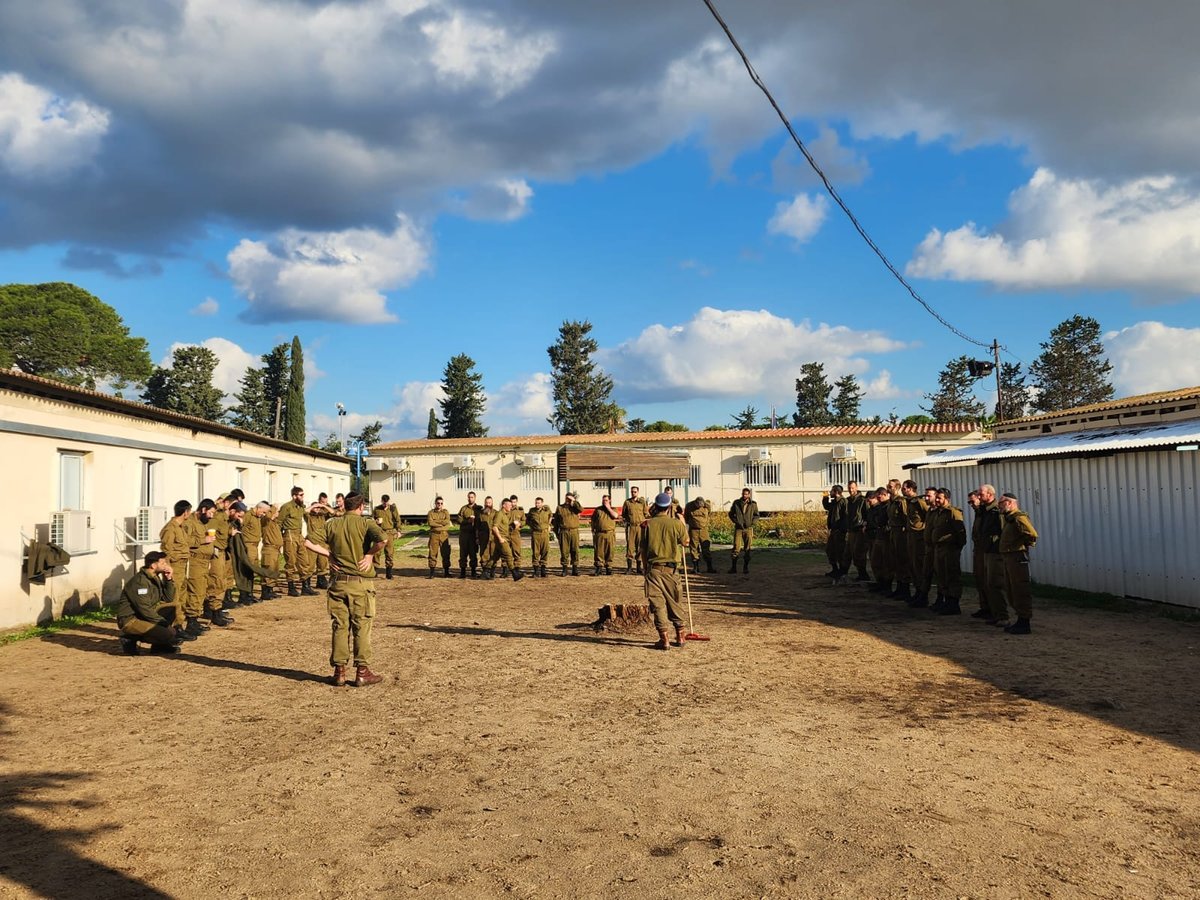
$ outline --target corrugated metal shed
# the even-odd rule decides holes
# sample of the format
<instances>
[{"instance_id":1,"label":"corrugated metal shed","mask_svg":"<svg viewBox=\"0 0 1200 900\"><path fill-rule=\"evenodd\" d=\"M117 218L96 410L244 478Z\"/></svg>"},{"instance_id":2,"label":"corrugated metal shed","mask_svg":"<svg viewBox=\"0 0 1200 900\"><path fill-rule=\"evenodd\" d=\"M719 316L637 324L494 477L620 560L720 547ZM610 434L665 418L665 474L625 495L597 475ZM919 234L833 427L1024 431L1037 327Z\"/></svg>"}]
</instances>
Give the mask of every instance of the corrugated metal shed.
<instances>
[{"instance_id":1,"label":"corrugated metal shed","mask_svg":"<svg viewBox=\"0 0 1200 900\"><path fill-rule=\"evenodd\" d=\"M1015 494L1039 531L1039 541L1030 556L1031 577L1043 583L1200 608L1200 498L1196 497L1200 474L1200 452L1173 449L1200 443L1200 420L1160 426L1076 433L988 443L921 459L913 477L922 484L950 487L955 505L965 507L966 494L985 482ZM971 566L969 549L964 555L964 570Z\"/></svg>"}]
</instances>

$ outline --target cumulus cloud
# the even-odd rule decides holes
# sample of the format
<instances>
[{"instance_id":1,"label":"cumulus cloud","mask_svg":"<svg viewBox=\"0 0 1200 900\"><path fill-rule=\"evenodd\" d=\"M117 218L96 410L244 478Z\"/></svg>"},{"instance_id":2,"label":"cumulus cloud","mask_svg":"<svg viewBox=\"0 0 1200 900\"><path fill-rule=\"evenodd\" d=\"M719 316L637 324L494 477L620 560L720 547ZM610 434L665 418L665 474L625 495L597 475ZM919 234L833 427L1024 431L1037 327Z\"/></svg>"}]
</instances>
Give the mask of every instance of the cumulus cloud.
<instances>
[{"instance_id":1,"label":"cumulus cloud","mask_svg":"<svg viewBox=\"0 0 1200 900\"><path fill-rule=\"evenodd\" d=\"M216 314L219 310L219 305L218 301L211 297L207 297L189 311L192 315L201 316L211 316Z\"/></svg>"},{"instance_id":2,"label":"cumulus cloud","mask_svg":"<svg viewBox=\"0 0 1200 900\"><path fill-rule=\"evenodd\" d=\"M792 200L779 203L767 225L768 233L790 237L798 244L806 243L818 232L827 215L828 203L824 195L810 195L801 193Z\"/></svg>"},{"instance_id":3,"label":"cumulus cloud","mask_svg":"<svg viewBox=\"0 0 1200 900\"><path fill-rule=\"evenodd\" d=\"M861 183L870 175L871 169L866 159L853 148L843 145L837 131L823 124L819 129L817 138L804 142L820 167L835 186L854 185ZM790 138L783 146L772 162L771 168L773 184L776 189L790 191L820 185L820 179Z\"/></svg>"},{"instance_id":4,"label":"cumulus cloud","mask_svg":"<svg viewBox=\"0 0 1200 900\"><path fill-rule=\"evenodd\" d=\"M61 261L63 266L70 269L98 271L114 279L126 279L161 275L163 266L156 260L147 259L131 265L125 265L115 253L80 247L71 247L64 255Z\"/></svg>"},{"instance_id":5,"label":"cumulus cloud","mask_svg":"<svg viewBox=\"0 0 1200 900\"><path fill-rule=\"evenodd\" d=\"M513 221L522 217L528 212L533 191L526 181L519 179L502 179L493 183L478 186L466 192L460 202L459 209L466 217L477 220Z\"/></svg>"},{"instance_id":6,"label":"cumulus cloud","mask_svg":"<svg viewBox=\"0 0 1200 900\"><path fill-rule=\"evenodd\" d=\"M805 319L798 323L765 310L722 310L704 307L687 323L676 325L652 325L633 338L597 354L597 362L614 377L618 398L629 403L706 398L740 398L759 395L782 403L794 397L794 383L804 362L821 361L833 379L849 372L861 376L871 368L867 357L903 349L906 345L878 331L863 331L840 325L814 324Z\"/></svg>"},{"instance_id":7,"label":"cumulus cloud","mask_svg":"<svg viewBox=\"0 0 1200 900\"><path fill-rule=\"evenodd\" d=\"M547 421L553 411L552 386L551 376L547 373L535 373L527 377L510 381L488 396L486 419L492 432L496 434L531 433L545 433L550 430Z\"/></svg>"},{"instance_id":8,"label":"cumulus cloud","mask_svg":"<svg viewBox=\"0 0 1200 900\"><path fill-rule=\"evenodd\" d=\"M865 400L886 400L920 396L922 392L902 389L893 383L891 372L886 369L881 369L876 376L865 381L863 387Z\"/></svg>"},{"instance_id":9,"label":"cumulus cloud","mask_svg":"<svg viewBox=\"0 0 1200 900\"><path fill-rule=\"evenodd\" d=\"M1132 326L1104 334L1104 343L1109 360L1113 365L1112 379L1117 396L1132 395L1200 385L1200 328L1186 328L1172 327L1156 321L1141 321Z\"/></svg>"},{"instance_id":10,"label":"cumulus cloud","mask_svg":"<svg viewBox=\"0 0 1200 900\"><path fill-rule=\"evenodd\" d=\"M454 11L445 17L427 21L421 27L421 31L429 40L432 48L431 59L439 79L455 87L478 86L487 89L495 100L526 84L556 47L554 36L543 32L521 37L495 22L478 17L472 18L461 11Z\"/></svg>"},{"instance_id":11,"label":"cumulus cloud","mask_svg":"<svg viewBox=\"0 0 1200 900\"><path fill-rule=\"evenodd\" d=\"M257 367L261 365L260 355L249 352L234 342L222 337L211 337L197 344L186 342L174 342L158 365L169 368L175 350L187 346L201 346L213 351L219 360L213 375L213 385L222 391L226 396L226 401L230 402L240 389L240 380L249 366Z\"/></svg>"},{"instance_id":12,"label":"cumulus cloud","mask_svg":"<svg viewBox=\"0 0 1200 900\"><path fill-rule=\"evenodd\" d=\"M1063 179L1044 167L1010 197L1008 222L992 233L971 222L946 234L934 229L924 238L907 267L908 274L920 277L986 282L1007 289L1083 288L1192 293L1200 292L1200 194L1177 178L1165 176L1137 179L1109 187L1094 181Z\"/></svg>"},{"instance_id":13,"label":"cumulus cloud","mask_svg":"<svg viewBox=\"0 0 1200 900\"><path fill-rule=\"evenodd\" d=\"M228 255L231 279L249 305L240 317L251 322L281 322L309 319L367 324L395 321L396 317L387 308L384 292L408 284L427 268L429 252L424 235L406 217L400 216L398 226L389 234L363 228L321 233L288 229L269 241L242 240Z\"/></svg>"},{"instance_id":14,"label":"cumulus cloud","mask_svg":"<svg viewBox=\"0 0 1200 900\"><path fill-rule=\"evenodd\" d=\"M79 98L67 99L28 81L19 73L10 72L0 75L0 167L19 178L35 180L48 180L71 172L90 162L96 154L111 122L109 111Z\"/></svg>"}]
</instances>

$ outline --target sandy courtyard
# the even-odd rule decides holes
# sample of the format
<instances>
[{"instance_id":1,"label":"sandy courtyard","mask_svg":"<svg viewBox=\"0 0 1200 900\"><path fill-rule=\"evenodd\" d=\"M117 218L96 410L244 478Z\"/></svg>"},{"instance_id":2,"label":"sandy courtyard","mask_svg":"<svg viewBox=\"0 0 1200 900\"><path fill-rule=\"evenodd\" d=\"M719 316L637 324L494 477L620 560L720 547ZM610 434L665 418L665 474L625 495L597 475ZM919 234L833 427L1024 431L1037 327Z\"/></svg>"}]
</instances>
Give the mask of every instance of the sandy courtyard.
<instances>
[{"instance_id":1,"label":"sandy courtyard","mask_svg":"<svg viewBox=\"0 0 1200 900\"><path fill-rule=\"evenodd\" d=\"M649 649L652 634L596 634L588 626L602 602L636 602L641 580L619 576L496 582L424 579L424 562L407 553L398 579L381 582L374 663L386 683L362 690L327 685L328 625L323 598L282 599L235 612L237 624L189 644L178 658L118 656L114 624L102 623L0 648L0 897L895 897L1194 897L1200 894L1200 625L1143 614L1041 605L1030 637L1007 636L969 617L941 618L825 581L818 555L776 551L757 554L751 575L706 575L692 579L696 628L713 639L663 654Z\"/></svg>"}]
</instances>

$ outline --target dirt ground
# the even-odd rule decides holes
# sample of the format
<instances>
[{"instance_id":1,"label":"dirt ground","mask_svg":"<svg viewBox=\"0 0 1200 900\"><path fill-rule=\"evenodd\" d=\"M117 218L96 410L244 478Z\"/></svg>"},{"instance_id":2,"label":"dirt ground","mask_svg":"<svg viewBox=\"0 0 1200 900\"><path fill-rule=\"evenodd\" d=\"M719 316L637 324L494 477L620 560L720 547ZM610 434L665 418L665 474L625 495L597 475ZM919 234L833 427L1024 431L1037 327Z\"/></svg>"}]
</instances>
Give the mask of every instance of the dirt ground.
<instances>
[{"instance_id":1,"label":"dirt ground","mask_svg":"<svg viewBox=\"0 0 1200 900\"><path fill-rule=\"evenodd\" d=\"M424 561L407 552L398 578L380 582L374 660L386 683L362 690L327 685L328 626L323 598L282 599L235 612L237 624L189 644L180 657L118 656L114 624L100 623L0 648L0 895L7 897L847 897L1194 897L1200 895L1200 626L1142 613L1115 613L1039 604L1030 637L1008 636L971 618L941 618L826 581L818 554L769 550L756 555L750 575L709 574L692 579L695 626L712 640L665 653L650 650L651 634L596 634L588 625L603 602L637 602L641 580L630 577L497 581L425 580Z\"/></svg>"}]
</instances>

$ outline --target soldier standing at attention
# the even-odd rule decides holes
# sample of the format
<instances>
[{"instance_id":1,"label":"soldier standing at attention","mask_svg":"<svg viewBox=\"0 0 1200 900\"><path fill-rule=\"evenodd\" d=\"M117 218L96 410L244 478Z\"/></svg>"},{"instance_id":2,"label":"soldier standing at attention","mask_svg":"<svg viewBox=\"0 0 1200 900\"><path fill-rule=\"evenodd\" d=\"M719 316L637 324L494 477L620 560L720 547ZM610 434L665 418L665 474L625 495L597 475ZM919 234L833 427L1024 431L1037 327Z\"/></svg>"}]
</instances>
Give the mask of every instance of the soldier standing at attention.
<instances>
[{"instance_id":1,"label":"soldier standing at attention","mask_svg":"<svg viewBox=\"0 0 1200 900\"><path fill-rule=\"evenodd\" d=\"M399 514L394 504L390 503L390 495L381 495L381 502L373 511L375 521L385 536L385 545L379 553L375 563L377 567L383 562L385 569L385 577L390 580L393 576L394 550L394 545L400 525Z\"/></svg>"},{"instance_id":2,"label":"soldier standing at attention","mask_svg":"<svg viewBox=\"0 0 1200 900\"><path fill-rule=\"evenodd\" d=\"M888 490L884 487L879 487L871 493L866 515L871 543L870 556L870 567L875 580L867 589L872 592L886 595L890 592L893 578L889 530L889 512L888 505L890 497Z\"/></svg>"},{"instance_id":3,"label":"soldier standing at attention","mask_svg":"<svg viewBox=\"0 0 1200 900\"><path fill-rule=\"evenodd\" d=\"M971 531L972 551L972 571L974 575L978 600L978 610L972 614L971 618L984 619L990 618L991 614L987 591L986 560L981 530L983 518L981 514L983 504L978 490L972 490L968 495L968 503L973 511L973 519Z\"/></svg>"},{"instance_id":4,"label":"soldier standing at attention","mask_svg":"<svg viewBox=\"0 0 1200 900\"><path fill-rule=\"evenodd\" d=\"M1027 513L1020 509L1017 497L1010 493L1004 493L999 502L999 509L1003 516L1003 526L999 543L1000 555L1003 560L1008 598L1018 617L1014 623L1005 627L1006 633L1022 635L1031 633L1032 600L1028 567L1028 552L1035 545L1038 535Z\"/></svg>"},{"instance_id":5,"label":"soldier standing at attention","mask_svg":"<svg viewBox=\"0 0 1200 900\"><path fill-rule=\"evenodd\" d=\"M151 644L152 652L177 653L183 633L170 626L175 617L174 601L175 587L172 569L163 552L151 551L146 554L144 564L125 586L116 607L116 616L121 635L121 649L128 655L138 655L138 641ZM195 639L190 635L185 639Z\"/></svg>"},{"instance_id":6,"label":"soldier standing at attention","mask_svg":"<svg viewBox=\"0 0 1200 900\"><path fill-rule=\"evenodd\" d=\"M346 669L353 657L357 675L351 684L361 687L379 683L383 678L371 671L371 634L376 607L374 559L381 550L386 538L383 532L371 518L361 515L365 500L359 493L352 492L345 497L346 515L330 519L326 529L328 548L309 542L308 550L331 559L331 578L327 603L331 619L331 649L330 664L333 668L332 684L339 687L347 684Z\"/></svg>"},{"instance_id":7,"label":"soldier standing at attention","mask_svg":"<svg viewBox=\"0 0 1200 900\"><path fill-rule=\"evenodd\" d=\"M520 532L525 520L525 512L518 502L518 498L515 494L510 497L511 504L510 515L511 520L510 524L509 541L515 567L520 568L522 564L521 557L521 537Z\"/></svg>"},{"instance_id":8,"label":"soldier standing at attention","mask_svg":"<svg viewBox=\"0 0 1200 900\"><path fill-rule=\"evenodd\" d=\"M941 615L957 615L961 613L960 603L962 591L960 556L966 541L966 534L962 511L952 506L950 491L946 488L938 488L935 494L935 509L927 519L926 526L930 531L934 557L934 569L941 597L940 605L935 604L936 612Z\"/></svg>"},{"instance_id":9,"label":"soldier standing at attention","mask_svg":"<svg viewBox=\"0 0 1200 900\"><path fill-rule=\"evenodd\" d=\"M579 527L582 507L573 493L569 492L564 495L564 501L558 506L554 516L560 550L560 560L563 577L567 575L568 559L572 576L578 576Z\"/></svg>"},{"instance_id":10,"label":"soldier standing at attention","mask_svg":"<svg viewBox=\"0 0 1200 900\"><path fill-rule=\"evenodd\" d=\"M492 563L492 558L496 549L492 534L492 527L498 511L494 506L494 499L489 496L484 498L484 505L478 512L475 520L476 524L476 541L478 546L479 562L482 571L485 576Z\"/></svg>"},{"instance_id":11,"label":"soldier standing at attention","mask_svg":"<svg viewBox=\"0 0 1200 900\"><path fill-rule=\"evenodd\" d=\"M593 532L594 564L594 575L599 576L603 567L605 575L611 575L615 537L617 513L611 504L611 495L605 494L602 498L602 503L593 512L591 523Z\"/></svg>"},{"instance_id":12,"label":"soldier standing at attention","mask_svg":"<svg viewBox=\"0 0 1200 900\"><path fill-rule=\"evenodd\" d=\"M905 539L906 553L913 584L914 595L908 603L915 608L928 606L928 595L929 585L924 582L923 575L925 568L925 523L930 507L924 496L918 496L917 484L912 480L905 480L902 486L902 493L906 504Z\"/></svg>"},{"instance_id":13,"label":"soldier standing at attention","mask_svg":"<svg viewBox=\"0 0 1200 900\"><path fill-rule=\"evenodd\" d=\"M551 511L544 503L544 499L538 496L535 500L535 506L526 514L526 521L529 526L531 535L531 560L534 577L547 577L547 565Z\"/></svg>"},{"instance_id":14,"label":"soldier standing at attention","mask_svg":"<svg viewBox=\"0 0 1200 900\"><path fill-rule=\"evenodd\" d=\"M840 567L843 575L848 574L852 563L857 571L856 582L866 582L870 580L867 574L867 557L869 549L869 542L866 537L867 526L866 522L867 498L860 491L856 481L851 480L847 484L846 502L847 506L846 517L847 526L846 537L846 544Z\"/></svg>"},{"instance_id":15,"label":"soldier standing at attention","mask_svg":"<svg viewBox=\"0 0 1200 900\"><path fill-rule=\"evenodd\" d=\"M695 575L701 573L700 564L702 557L708 573L714 572L711 550L710 530L711 503L702 497L698 496L684 508L685 521L688 537L689 553Z\"/></svg>"},{"instance_id":16,"label":"soldier standing at attention","mask_svg":"<svg viewBox=\"0 0 1200 900\"><path fill-rule=\"evenodd\" d=\"M645 499L639 496L639 490L638 486L631 486L630 491L630 496L623 504L621 511L621 517L625 525L626 551L626 567L625 574L629 575L636 564L636 574L642 574L641 557L638 546L638 541L641 536L641 523L647 519L648 513Z\"/></svg>"},{"instance_id":17,"label":"soldier standing at attention","mask_svg":"<svg viewBox=\"0 0 1200 900\"><path fill-rule=\"evenodd\" d=\"M509 542L509 537L511 530L512 501L508 498L504 498L500 510L496 512L492 522L492 538L495 548L492 554L487 576L488 580L494 578L496 565L502 559L507 569L511 570L513 581L519 581L523 577L523 573L513 559Z\"/></svg>"},{"instance_id":18,"label":"soldier standing at attention","mask_svg":"<svg viewBox=\"0 0 1200 900\"><path fill-rule=\"evenodd\" d=\"M822 498L822 505L827 513L827 533L826 554L832 568L826 575L836 581L844 574L841 567L841 562L845 552L847 528L847 505L841 484L834 485Z\"/></svg>"},{"instance_id":19,"label":"soldier standing at attention","mask_svg":"<svg viewBox=\"0 0 1200 900\"><path fill-rule=\"evenodd\" d=\"M728 515L733 525L733 542L730 574L736 573L739 555L744 553L742 573L748 573L752 546L754 522L758 515L758 505L751 497L751 488L743 488L740 499L733 501Z\"/></svg>"},{"instance_id":20,"label":"soldier standing at attention","mask_svg":"<svg viewBox=\"0 0 1200 900\"><path fill-rule=\"evenodd\" d=\"M317 501L310 506L306 514L307 537L314 543L323 546L327 546L325 535L327 521L334 515L333 508L329 505L327 493L321 492L318 497ZM329 559L326 555L314 554L314 568L316 575L316 589L324 589L328 588Z\"/></svg>"},{"instance_id":21,"label":"soldier standing at attention","mask_svg":"<svg viewBox=\"0 0 1200 900\"><path fill-rule=\"evenodd\" d=\"M984 620L988 625L1008 626L1007 603L1005 597L1005 573L999 545L1004 522L997 500L994 485L984 483L979 489L981 507L978 513L981 517L980 532L984 554L984 576L986 580L989 609L989 616Z\"/></svg>"},{"instance_id":22,"label":"soldier standing at attention","mask_svg":"<svg viewBox=\"0 0 1200 900\"><path fill-rule=\"evenodd\" d=\"M460 571L460 578L465 579L467 575L468 563L472 579L477 577L478 555L478 547L476 529L476 518L480 509L476 502L476 492L468 492L467 501L460 509L458 513L459 531L458 535Z\"/></svg>"},{"instance_id":23,"label":"soldier standing at attention","mask_svg":"<svg viewBox=\"0 0 1200 900\"><path fill-rule=\"evenodd\" d=\"M160 531L161 549L174 573L178 573L179 578L176 594L174 628L183 629L187 626L186 612L189 591L187 577L188 565L191 555L192 529L187 525L192 516L192 506L188 500L179 500L174 507L174 517L167 522Z\"/></svg>"},{"instance_id":24,"label":"soldier standing at attention","mask_svg":"<svg viewBox=\"0 0 1200 900\"><path fill-rule=\"evenodd\" d=\"M895 599L910 600L909 586L911 581L910 568L905 530L908 522L908 503L903 493L901 481L897 479L891 479L888 483L890 498L888 505L890 557L894 576L897 583L896 588L889 596Z\"/></svg>"},{"instance_id":25,"label":"soldier standing at attention","mask_svg":"<svg viewBox=\"0 0 1200 900\"><path fill-rule=\"evenodd\" d=\"M258 507L247 504L250 512L244 518L241 529L242 537L249 557L255 564L259 564L261 558L262 524L263 520L258 513Z\"/></svg>"},{"instance_id":26,"label":"soldier standing at attention","mask_svg":"<svg viewBox=\"0 0 1200 900\"><path fill-rule=\"evenodd\" d=\"M642 526L645 532L642 544L645 558L644 579L645 595L652 612L659 637L655 650L669 650L668 629L674 625L677 647L684 648L683 610L681 602L678 566L683 558L683 550L688 540L685 525L670 513L673 498L664 491L657 496L649 519Z\"/></svg>"},{"instance_id":27,"label":"soldier standing at attention","mask_svg":"<svg viewBox=\"0 0 1200 900\"><path fill-rule=\"evenodd\" d=\"M286 568L288 596L315 596L316 592L311 588L309 581L313 566L305 546L303 530L306 509L303 488L295 485L291 490L291 500L280 508L278 521L282 534Z\"/></svg>"},{"instance_id":28,"label":"soldier standing at attention","mask_svg":"<svg viewBox=\"0 0 1200 900\"><path fill-rule=\"evenodd\" d=\"M279 510L274 506L264 501L258 504L255 511L260 517L262 528L262 541L261 564L268 570L279 571L281 567L279 562L283 552L283 534L278 522ZM272 580L272 586L264 586L265 600L275 596L274 588L281 587L278 578Z\"/></svg>"},{"instance_id":29,"label":"soldier standing at attention","mask_svg":"<svg viewBox=\"0 0 1200 900\"><path fill-rule=\"evenodd\" d=\"M204 499L199 504L194 515L184 523L188 531L190 555L187 573L188 585L186 596L185 616L189 633L197 636L210 629L202 620L205 613L208 573L213 555L213 545L215 541L215 529L210 529L211 518L215 512L215 503L210 499Z\"/></svg>"},{"instance_id":30,"label":"soldier standing at attention","mask_svg":"<svg viewBox=\"0 0 1200 900\"><path fill-rule=\"evenodd\" d=\"M434 508L427 513L427 525L430 529L427 558L429 571L429 579L435 577L438 560L440 556L444 577L450 577L450 555L449 532L451 522L450 511L444 508L444 499L439 496L435 498Z\"/></svg>"},{"instance_id":31,"label":"soldier standing at attention","mask_svg":"<svg viewBox=\"0 0 1200 900\"><path fill-rule=\"evenodd\" d=\"M210 563L206 595L206 600L210 600L210 608L222 609L232 602L231 580L227 556L227 552L230 529L228 513L229 497L228 493L223 493L218 496L209 528L215 531L214 555Z\"/></svg>"}]
</instances>

